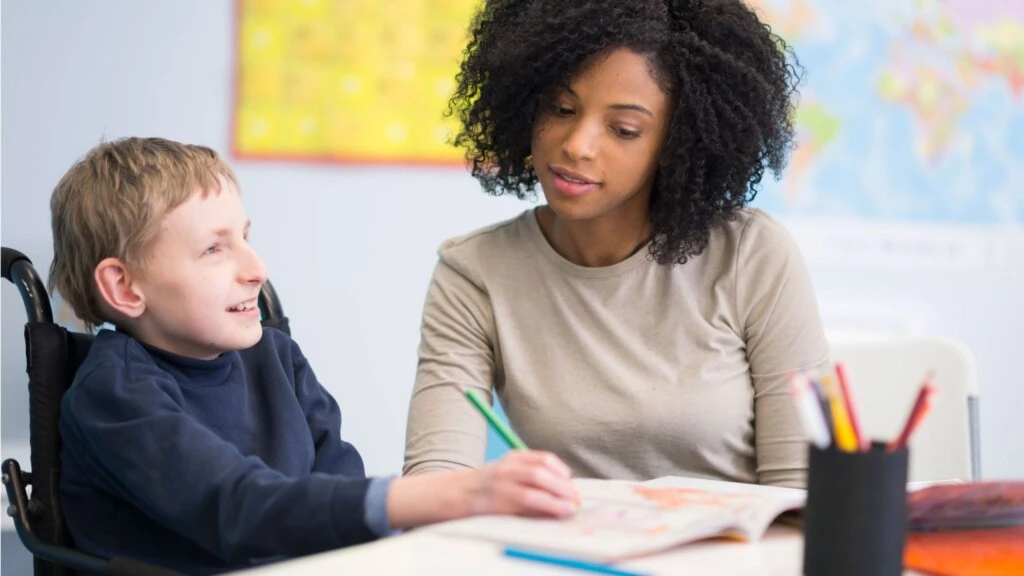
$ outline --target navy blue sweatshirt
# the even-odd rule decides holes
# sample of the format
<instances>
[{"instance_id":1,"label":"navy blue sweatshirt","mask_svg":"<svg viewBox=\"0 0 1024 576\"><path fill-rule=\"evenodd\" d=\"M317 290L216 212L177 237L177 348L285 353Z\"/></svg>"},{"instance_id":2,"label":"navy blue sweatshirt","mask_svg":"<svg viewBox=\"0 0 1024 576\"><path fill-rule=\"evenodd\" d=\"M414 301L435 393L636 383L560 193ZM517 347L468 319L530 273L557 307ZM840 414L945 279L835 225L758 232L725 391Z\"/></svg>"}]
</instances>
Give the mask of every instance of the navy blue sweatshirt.
<instances>
[{"instance_id":1,"label":"navy blue sweatshirt","mask_svg":"<svg viewBox=\"0 0 1024 576\"><path fill-rule=\"evenodd\" d=\"M101 330L63 400L60 430L62 438L60 495L66 522L78 549L104 557L127 556L189 573L207 574L368 541L376 537L367 525L364 504L369 484L358 450L340 438L341 413L334 399L321 387L296 343L280 331L267 328L257 346L208 361L190 359L150 348L124 333Z\"/></svg>"}]
</instances>

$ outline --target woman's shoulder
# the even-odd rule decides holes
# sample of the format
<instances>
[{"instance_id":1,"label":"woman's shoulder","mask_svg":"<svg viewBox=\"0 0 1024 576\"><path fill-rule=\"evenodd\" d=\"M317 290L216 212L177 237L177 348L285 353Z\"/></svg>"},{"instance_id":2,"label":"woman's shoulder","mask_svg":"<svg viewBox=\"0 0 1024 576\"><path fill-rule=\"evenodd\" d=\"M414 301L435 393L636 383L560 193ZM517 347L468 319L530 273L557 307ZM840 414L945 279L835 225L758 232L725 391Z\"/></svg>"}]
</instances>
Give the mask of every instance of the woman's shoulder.
<instances>
[{"instance_id":1,"label":"woman's shoulder","mask_svg":"<svg viewBox=\"0 0 1024 576\"><path fill-rule=\"evenodd\" d=\"M495 265L507 264L529 253L533 243L530 219L534 218L532 207L512 218L485 226L468 233L449 238L439 246L438 255L441 261L455 268L479 268Z\"/></svg>"},{"instance_id":2,"label":"woman's shoulder","mask_svg":"<svg viewBox=\"0 0 1024 576\"><path fill-rule=\"evenodd\" d=\"M777 250L788 251L793 247L794 241L789 231L779 220L759 208L745 207L718 218L712 228L708 248L719 248L728 247L730 252L736 255L742 253L771 253Z\"/></svg>"},{"instance_id":3,"label":"woman's shoulder","mask_svg":"<svg viewBox=\"0 0 1024 576\"><path fill-rule=\"evenodd\" d=\"M777 219L761 209L746 207L718 217L712 226L707 247L696 259L703 262L702 268L743 276L754 273L762 267L780 267L801 257L799 248L787 228Z\"/></svg>"},{"instance_id":4,"label":"woman's shoulder","mask_svg":"<svg viewBox=\"0 0 1024 576\"><path fill-rule=\"evenodd\" d=\"M789 234L784 225L777 219L760 208L744 207L731 212L718 218L712 228L712 234L726 235L747 240L746 236L755 236L759 238L770 237L787 237Z\"/></svg>"}]
</instances>

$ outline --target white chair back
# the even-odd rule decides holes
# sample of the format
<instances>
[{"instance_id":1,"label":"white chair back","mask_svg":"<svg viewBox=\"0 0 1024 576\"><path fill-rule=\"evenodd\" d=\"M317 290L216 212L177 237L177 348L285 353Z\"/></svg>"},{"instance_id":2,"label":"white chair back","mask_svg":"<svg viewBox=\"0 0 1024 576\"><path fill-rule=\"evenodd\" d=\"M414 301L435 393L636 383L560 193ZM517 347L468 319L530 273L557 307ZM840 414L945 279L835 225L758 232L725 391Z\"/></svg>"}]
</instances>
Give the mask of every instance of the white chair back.
<instances>
[{"instance_id":1,"label":"white chair back","mask_svg":"<svg viewBox=\"0 0 1024 576\"><path fill-rule=\"evenodd\" d=\"M957 479L967 481L979 479L980 469L977 411L978 392L974 357L965 346L955 341L926 337L879 337L830 335L832 360L845 366L853 398L861 425L869 438L886 441L898 435L910 411L924 378L931 371L937 389L930 412L910 440L910 467L908 480L912 482Z\"/></svg>"}]
</instances>

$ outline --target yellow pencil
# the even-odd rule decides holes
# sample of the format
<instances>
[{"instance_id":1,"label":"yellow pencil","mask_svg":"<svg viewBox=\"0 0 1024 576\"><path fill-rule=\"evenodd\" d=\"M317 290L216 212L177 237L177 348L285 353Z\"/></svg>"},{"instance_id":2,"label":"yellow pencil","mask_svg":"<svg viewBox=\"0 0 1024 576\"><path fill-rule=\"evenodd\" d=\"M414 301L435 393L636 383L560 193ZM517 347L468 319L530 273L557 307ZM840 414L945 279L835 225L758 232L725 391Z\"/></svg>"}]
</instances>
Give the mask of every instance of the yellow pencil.
<instances>
[{"instance_id":1,"label":"yellow pencil","mask_svg":"<svg viewBox=\"0 0 1024 576\"><path fill-rule=\"evenodd\" d=\"M859 448L859 443L846 407L843 402L842 395L831 375L826 373L822 378L822 383L828 397L829 405L833 421L835 441L837 448L845 452L857 452Z\"/></svg>"}]
</instances>

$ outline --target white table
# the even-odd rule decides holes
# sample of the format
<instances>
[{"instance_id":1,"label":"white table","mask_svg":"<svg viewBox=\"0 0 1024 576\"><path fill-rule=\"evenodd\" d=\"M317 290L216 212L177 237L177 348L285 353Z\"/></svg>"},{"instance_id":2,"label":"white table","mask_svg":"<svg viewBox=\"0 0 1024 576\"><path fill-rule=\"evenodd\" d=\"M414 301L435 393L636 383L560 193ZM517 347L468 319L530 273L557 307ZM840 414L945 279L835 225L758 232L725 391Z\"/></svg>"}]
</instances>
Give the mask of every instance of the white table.
<instances>
[{"instance_id":1,"label":"white table","mask_svg":"<svg viewBox=\"0 0 1024 576\"><path fill-rule=\"evenodd\" d=\"M245 576L305 576L311 574L386 574L390 576L417 575L488 575L585 576L588 572L504 557L500 545L482 541L435 534L426 529L368 544L287 561L246 571ZM656 555L618 564L614 567L644 574L682 576L732 575L743 576L801 576L803 539L799 529L778 525L770 528L764 539L758 542L708 541L693 543Z\"/></svg>"}]
</instances>

